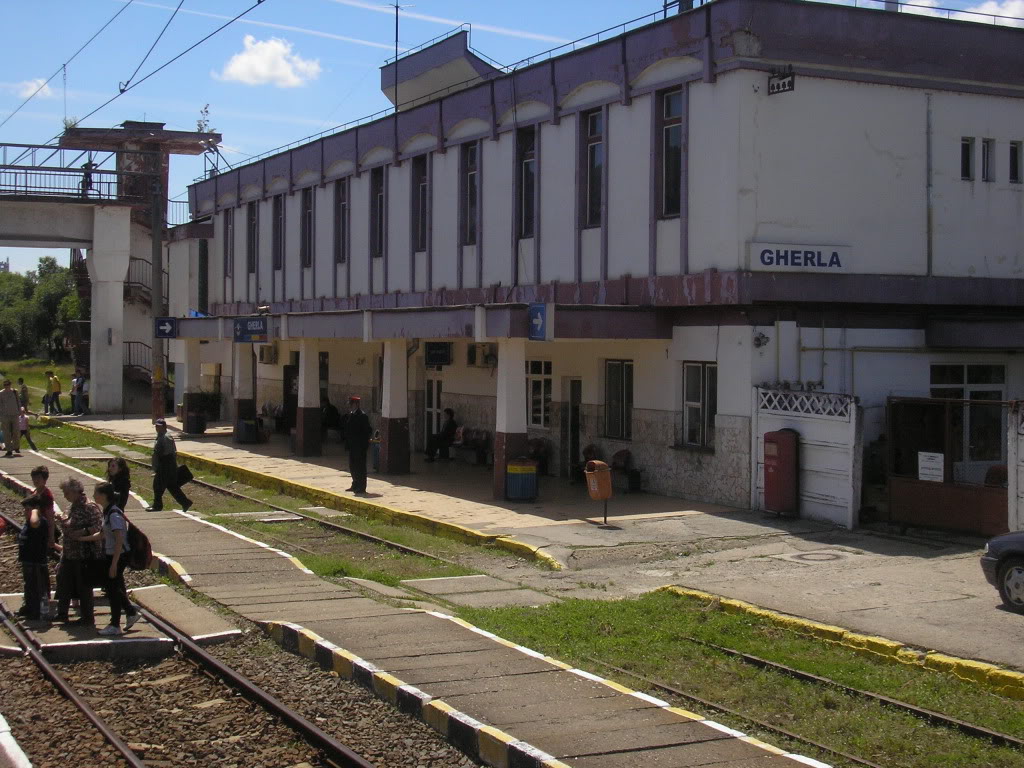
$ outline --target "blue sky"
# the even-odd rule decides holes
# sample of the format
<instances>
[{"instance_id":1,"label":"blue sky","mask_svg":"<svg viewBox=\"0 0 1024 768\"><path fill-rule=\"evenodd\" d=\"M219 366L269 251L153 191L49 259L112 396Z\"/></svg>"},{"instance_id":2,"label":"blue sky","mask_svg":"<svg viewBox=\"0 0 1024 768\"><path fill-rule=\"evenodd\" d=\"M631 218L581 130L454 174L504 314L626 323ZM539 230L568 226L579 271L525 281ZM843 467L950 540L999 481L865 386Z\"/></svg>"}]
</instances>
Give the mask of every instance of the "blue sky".
<instances>
[{"instance_id":1,"label":"blue sky","mask_svg":"<svg viewBox=\"0 0 1024 768\"><path fill-rule=\"evenodd\" d=\"M394 50L394 11L376 0L264 0L260 7L82 123L91 127L111 126L127 119L165 122L170 129L193 130L201 108L209 103L211 126L223 134L224 154L231 163L390 106L379 88L379 67ZM443 33L462 21L473 24L472 47L506 64L659 9L661 0L409 0L401 14L400 47L412 47ZM119 83L129 78L178 4L178 0L134 0L112 24L66 67L66 79L60 74L0 129L0 142L47 143L61 131L63 117L81 118L118 92ZM43 0L35 2L4 2L5 38L0 84L0 121L4 120L40 82L52 74L128 0ZM187 0L135 77L136 81L255 2L251 0ZM1024 17L1024 0L913 0L926 5L980 10ZM27 271L48 253L65 262L67 251L0 248L0 260L10 257L13 271ZM183 193L188 182L203 171L201 158L172 158L171 197Z\"/></svg>"}]
</instances>

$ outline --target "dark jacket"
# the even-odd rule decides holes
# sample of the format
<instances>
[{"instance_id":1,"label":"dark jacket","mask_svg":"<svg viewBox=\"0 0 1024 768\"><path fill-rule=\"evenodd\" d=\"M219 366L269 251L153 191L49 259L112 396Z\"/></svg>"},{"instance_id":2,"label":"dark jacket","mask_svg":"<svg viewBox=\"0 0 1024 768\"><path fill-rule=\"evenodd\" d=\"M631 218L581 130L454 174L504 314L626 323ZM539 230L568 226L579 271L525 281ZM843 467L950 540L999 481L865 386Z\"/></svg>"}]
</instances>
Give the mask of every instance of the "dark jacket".
<instances>
[{"instance_id":1,"label":"dark jacket","mask_svg":"<svg viewBox=\"0 0 1024 768\"><path fill-rule=\"evenodd\" d=\"M349 451L358 450L367 450L372 434L372 429L368 417L360 408L342 417L342 433L346 447Z\"/></svg>"},{"instance_id":2,"label":"dark jacket","mask_svg":"<svg viewBox=\"0 0 1024 768\"><path fill-rule=\"evenodd\" d=\"M152 457L152 465L153 471L169 484L173 484L176 480L177 471L176 448L173 440L165 431L162 435L158 435L154 447Z\"/></svg>"},{"instance_id":3,"label":"dark jacket","mask_svg":"<svg viewBox=\"0 0 1024 768\"><path fill-rule=\"evenodd\" d=\"M114 501L116 506L122 509L126 508L129 498L129 494L131 487L130 476L126 473L120 473L109 479L114 488L115 496Z\"/></svg>"},{"instance_id":4,"label":"dark jacket","mask_svg":"<svg viewBox=\"0 0 1024 768\"><path fill-rule=\"evenodd\" d=\"M457 433L458 425L454 418L446 419L442 425L439 437L441 442L450 445L454 443Z\"/></svg>"}]
</instances>

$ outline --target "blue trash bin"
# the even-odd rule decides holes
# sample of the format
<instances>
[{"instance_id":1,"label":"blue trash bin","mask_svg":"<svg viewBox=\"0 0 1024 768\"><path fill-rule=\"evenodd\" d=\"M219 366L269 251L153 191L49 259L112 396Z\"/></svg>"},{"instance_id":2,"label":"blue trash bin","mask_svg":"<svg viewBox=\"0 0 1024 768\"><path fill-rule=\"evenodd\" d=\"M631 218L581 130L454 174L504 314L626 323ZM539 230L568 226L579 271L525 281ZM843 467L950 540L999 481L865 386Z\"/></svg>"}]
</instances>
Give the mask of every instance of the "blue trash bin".
<instances>
[{"instance_id":1,"label":"blue trash bin","mask_svg":"<svg viewBox=\"0 0 1024 768\"><path fill-rule=\"evenodd\" d=\"M506 499L510 501L532 501L536 499L538 494L538 462L533 460L520 458L509 461L506 465Z\"/></svg>"}]
</instances>

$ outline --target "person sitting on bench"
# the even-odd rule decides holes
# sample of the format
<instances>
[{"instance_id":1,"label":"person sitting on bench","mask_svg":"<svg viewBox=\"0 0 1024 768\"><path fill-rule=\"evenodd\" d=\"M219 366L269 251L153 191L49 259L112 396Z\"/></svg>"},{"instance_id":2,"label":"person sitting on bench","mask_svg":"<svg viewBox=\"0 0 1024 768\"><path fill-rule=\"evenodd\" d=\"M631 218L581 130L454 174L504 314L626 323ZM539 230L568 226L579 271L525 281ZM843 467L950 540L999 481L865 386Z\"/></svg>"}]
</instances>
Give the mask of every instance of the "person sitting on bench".
<instances>
[{"instance_id":1,"label":"person sitting on bench","mask_svg":"<svg viewBox=\"0 0 1024 768\"><path fill-rule=\"evenodd\" d=\"M433 434L428 441L425 461L430 462L434 461L439 452L448 459L448 450L454 443L458 427L454 417L454 411L450 408L445 408L444 413L446 418L439 433Z\"/></svg>"}]
</instances>

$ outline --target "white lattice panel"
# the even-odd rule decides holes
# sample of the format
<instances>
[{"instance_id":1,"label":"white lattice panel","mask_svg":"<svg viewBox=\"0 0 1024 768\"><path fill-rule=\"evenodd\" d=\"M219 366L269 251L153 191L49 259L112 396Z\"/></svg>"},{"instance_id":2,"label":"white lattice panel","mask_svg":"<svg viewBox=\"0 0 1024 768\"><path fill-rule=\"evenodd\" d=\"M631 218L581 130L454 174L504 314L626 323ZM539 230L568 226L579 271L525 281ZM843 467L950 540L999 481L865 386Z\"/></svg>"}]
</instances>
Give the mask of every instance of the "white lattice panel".
<instances>
[{"instance_id":1,"label":"white lattice panel","mask_svg":"<svg viewBox=\"0 0 1024 768\"><path fill-rule=\"evenodd\" d=\"M852 396L832 393L767 390L759 390L759 410L775 413L813 416L849 420L855 401Z\"/></svg>"}]
</instances>

